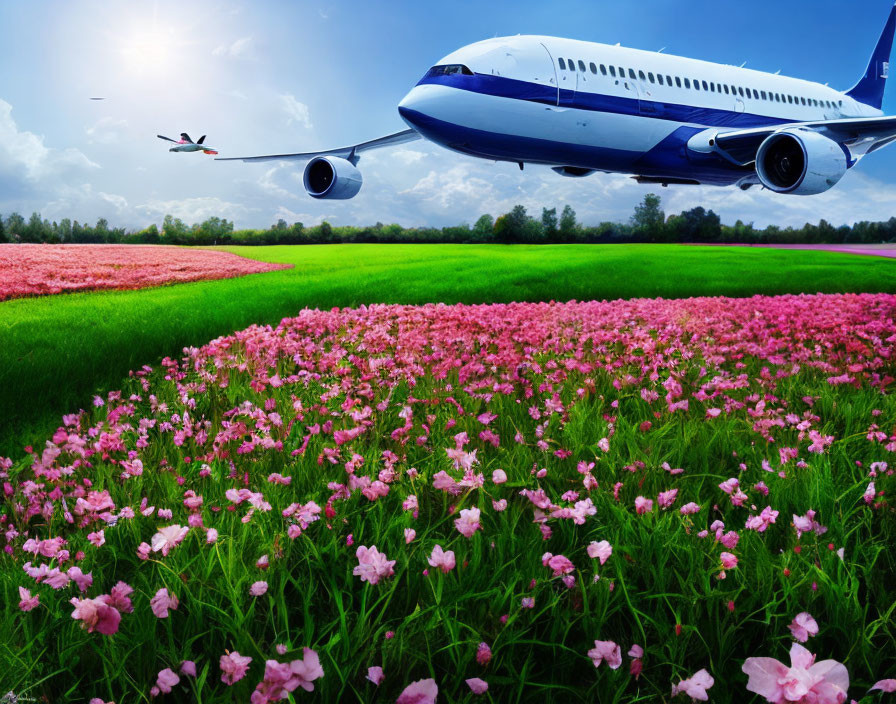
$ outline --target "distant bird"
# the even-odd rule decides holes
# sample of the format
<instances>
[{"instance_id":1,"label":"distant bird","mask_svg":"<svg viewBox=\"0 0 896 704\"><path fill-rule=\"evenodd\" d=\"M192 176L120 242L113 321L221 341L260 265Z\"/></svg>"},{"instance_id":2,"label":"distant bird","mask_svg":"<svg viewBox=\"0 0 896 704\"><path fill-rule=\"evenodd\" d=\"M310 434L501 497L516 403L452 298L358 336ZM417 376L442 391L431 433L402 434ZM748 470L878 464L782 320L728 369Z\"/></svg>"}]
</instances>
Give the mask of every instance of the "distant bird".
<instances>
[{"instance_id":1,"label":"distant bird","mask_svg":"<svg viewBox=\"0 0 896 704\"><path fill-rule=\"evenodd\" d=\"M101 101L107 99L104 97L90 97L89 100L96 101Z\"/></svg>"},{"instance_id":2,"label":"distant bird","mask_svg":"<svg viewBox=\"0 0 896 704\"><path fill-rule=\"evenodd\" d=\"M193 142L187 133L181 133L181 140L174 140L168 137L161 135L157 135L158 138L172 142L176 145L168 150L171 152L193 152L202 151L206 154L218 155L218 151L208 146L203 144L206 137L204 134L197 142Z\"/></svg>"}]
</instances>

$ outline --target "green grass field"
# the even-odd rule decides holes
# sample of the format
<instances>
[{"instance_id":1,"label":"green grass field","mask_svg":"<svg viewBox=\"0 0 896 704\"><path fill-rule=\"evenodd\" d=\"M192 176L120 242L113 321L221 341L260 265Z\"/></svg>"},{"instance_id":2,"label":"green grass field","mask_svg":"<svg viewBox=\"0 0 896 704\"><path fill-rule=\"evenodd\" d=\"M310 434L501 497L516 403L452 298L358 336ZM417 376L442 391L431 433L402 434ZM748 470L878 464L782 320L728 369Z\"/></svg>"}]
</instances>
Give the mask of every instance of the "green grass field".
<instances>
[{"instance_id":1,"label":"green grass field","mask_svg":"<svg viewBox=\"0 0 896 704\"><path fill-rule=\"evenodd\" d=\"M117 387L128 371L170 355L177 357L184 346L197 345L252 323L274 324L306 307L352 306L364 303L487 302L721 295L735 296L807 292L896 292L896 261L831 253L743 248L641 245L577 246L341 245L333 246L234 247L230 251L261 260L295 264L291 270L233 279L123 292L77 294L0 302L0 454L18 454L25 444L39 441L55 428L62 413L86 406L95 392Z\"/></svg>"}]
</instances>

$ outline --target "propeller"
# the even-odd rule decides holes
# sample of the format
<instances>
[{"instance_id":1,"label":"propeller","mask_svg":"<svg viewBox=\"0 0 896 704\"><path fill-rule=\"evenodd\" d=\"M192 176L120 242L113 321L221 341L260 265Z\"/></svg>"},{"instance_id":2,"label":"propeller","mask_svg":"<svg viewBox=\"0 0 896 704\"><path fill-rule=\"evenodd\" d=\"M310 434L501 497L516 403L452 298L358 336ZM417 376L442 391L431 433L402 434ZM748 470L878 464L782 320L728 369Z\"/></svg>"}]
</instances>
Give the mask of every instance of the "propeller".
<instances>
[{"instance_id":1,"label":"propeller","mask_svg":"<svg viewBox=\"0 0 896 704\"><path fill-rule=\"evenodd\" d=\"M158 138L172 142L177 143L177 141L165 136L161 135L157 135Z\"/></svg>"}]
</instances>

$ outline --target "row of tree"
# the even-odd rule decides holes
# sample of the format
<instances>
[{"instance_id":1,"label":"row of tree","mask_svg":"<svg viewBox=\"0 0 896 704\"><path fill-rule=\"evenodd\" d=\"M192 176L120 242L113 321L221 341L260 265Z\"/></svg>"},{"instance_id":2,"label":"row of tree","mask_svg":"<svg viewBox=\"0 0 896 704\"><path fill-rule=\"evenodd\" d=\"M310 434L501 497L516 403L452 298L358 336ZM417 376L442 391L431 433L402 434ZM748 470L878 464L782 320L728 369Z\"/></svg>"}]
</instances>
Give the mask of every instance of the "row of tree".
<instances>
[{"instance_id":1,"label":"row of tree","mask_svg":"<svg viewBox=\"0 0 896 704\"><path fill-rule=\"evenodd\" d=\"M357 242L382 243L588 243L675 242L760 244L771 243L874 243L896 241L896 216L885 222L863 222L835 227L824 220L797 228L780 228L773 225L760 229L739 220L732 226L722 225L717 214L700 206L666 218L659 195L647 194L627 223L604 222L597 225L585 225L578 222L574 210L567 204L558 216L556 208L543 208L540 218L532 217L521 204L496 219L484 214L471 226L467 224L440 228L405 228L396 224L365 226L333 226L326 222L307 228L300 222L289 224L282 219L268 229L235 229L232 221L216 217L189 226L180 219L166 214L160 230L155 224L137 231L111 227L102 217L92 226L67 219L51 222L34 213L28 221L16 212L0 220L0 243L113 243L199 245L224 245L328 244Z\"/></svg>"}]
</instances>

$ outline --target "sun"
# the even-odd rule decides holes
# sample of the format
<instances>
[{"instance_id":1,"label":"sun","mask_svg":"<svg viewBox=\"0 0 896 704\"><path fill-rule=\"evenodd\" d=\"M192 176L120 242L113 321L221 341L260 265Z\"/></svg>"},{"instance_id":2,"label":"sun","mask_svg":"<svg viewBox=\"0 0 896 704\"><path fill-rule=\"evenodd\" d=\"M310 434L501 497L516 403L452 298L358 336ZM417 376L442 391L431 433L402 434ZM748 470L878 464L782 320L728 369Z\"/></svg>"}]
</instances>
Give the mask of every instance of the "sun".
<instances>
[{"instance_id":1,"label":"sun","mask_svg":"<svg viewBox=\"0 0 896 704\"><path fill-rule=\"evenodd\" d=\"M131 74L143 76L154 76L168 73L176 63L175 56L178 45L177 37L172 29L152 29L138 31L123 41L121 52L124 68Z\"/></svg>"}]
</instances>

